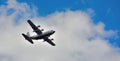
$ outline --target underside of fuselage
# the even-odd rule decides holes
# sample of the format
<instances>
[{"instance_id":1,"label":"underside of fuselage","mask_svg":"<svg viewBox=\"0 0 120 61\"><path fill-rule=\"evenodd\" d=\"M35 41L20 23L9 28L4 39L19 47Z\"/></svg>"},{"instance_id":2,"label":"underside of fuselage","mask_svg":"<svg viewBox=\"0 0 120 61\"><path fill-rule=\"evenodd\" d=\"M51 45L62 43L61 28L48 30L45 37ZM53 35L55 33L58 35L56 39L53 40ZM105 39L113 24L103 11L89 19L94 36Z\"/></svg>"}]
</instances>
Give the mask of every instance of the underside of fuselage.
<instances>
[{"instance_id":1,"label":"underside of fuselage","mask_svg":"<svg viewBox=\"0 0 120 61\"><path fill-rule=\"evenodd\" d=\"M32 36L30 38L35 40L42 39L46 37L48 37L56 32L52 30L51 30L49 31L48 31L38 35Z\"/></svg>"}]
</instances>

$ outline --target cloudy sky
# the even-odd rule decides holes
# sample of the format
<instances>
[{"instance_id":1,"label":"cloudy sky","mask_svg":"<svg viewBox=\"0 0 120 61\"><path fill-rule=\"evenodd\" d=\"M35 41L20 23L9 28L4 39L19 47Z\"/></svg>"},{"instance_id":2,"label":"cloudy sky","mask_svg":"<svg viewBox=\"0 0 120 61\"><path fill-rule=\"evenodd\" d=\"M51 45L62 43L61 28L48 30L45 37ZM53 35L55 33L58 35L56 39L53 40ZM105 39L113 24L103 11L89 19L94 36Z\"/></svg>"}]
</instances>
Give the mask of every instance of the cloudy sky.
<instances>
[{"instance_id":1,"label":"cloudy sky","mask_svg":"<svg viewBox=\"0 0 120 61\"><path fill-rule=\"evenodd\" d=\"M119 23L120 17L120 10L119 3L120 1L116 0L112 1L113 0L95 0L97 1L91 0L42 0L0 0L0 35L1 33L0 40L0 61L120 61L120 28ZM41 42L44 40L35 41L34 39L35 44L31 44L22 37L21 33L31 32L29 33L32 35L36 34L34 33L33 33L31 28L26 21L28 21L26 20L30 19L37 25L41 25L41 29L42 28L46 31L51 29L56 31L56 33L50 37L55 39L54 40L53 42L57 43L55 47L54 47L45 42Z\"/></svg>"}]
</instances>

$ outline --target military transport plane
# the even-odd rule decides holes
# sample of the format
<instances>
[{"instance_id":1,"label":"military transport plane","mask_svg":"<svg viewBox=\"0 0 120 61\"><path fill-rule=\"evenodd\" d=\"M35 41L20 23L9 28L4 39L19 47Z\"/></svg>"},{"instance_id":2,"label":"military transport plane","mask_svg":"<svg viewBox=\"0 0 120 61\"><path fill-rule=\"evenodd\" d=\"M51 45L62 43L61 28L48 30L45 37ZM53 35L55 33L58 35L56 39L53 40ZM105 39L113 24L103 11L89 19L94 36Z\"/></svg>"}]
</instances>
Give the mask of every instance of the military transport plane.
<instances>
[{"instance_id":1,"label":"military transport plane","mask_svg":"<svg viewBox=\"0 0 120 61\"><path fill-rule=\"evenodd\" d=\"M53 46L55 46L55 43L52 42L53 38L51 39L49 39L50 35L54 34L55 32L56 31L52 30L45 32L41 32L45 29L39 29L40 25L38 26L34 25L30 20L27 21L32 28L33 29L33 33L34 32L38 35L32 36L30 36L28 32L26 36L24 33L22 33L23 37L31 43L33 44L34 42L33 43L32 39L35 40L42 39L47 42Z\"/></svg>"}]
</instances>

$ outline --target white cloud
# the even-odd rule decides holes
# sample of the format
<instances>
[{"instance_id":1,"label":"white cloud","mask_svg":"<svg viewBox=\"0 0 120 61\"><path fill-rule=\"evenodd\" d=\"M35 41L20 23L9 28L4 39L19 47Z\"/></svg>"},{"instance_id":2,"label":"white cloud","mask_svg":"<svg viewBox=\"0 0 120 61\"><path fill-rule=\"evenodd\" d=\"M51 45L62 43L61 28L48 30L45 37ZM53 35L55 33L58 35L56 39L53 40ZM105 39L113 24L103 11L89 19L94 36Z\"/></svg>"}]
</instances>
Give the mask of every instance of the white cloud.
<instances>
[{"instance_id":1,"label":"white cloud","mask_svg":"<svg viewBox=\"0 0 120 61\"><path fill-rule=\"evenodd\" d=\"M28 7L30 6L25 3L19 3L15 1L14 2L9 1L7 6L4 6L0 7L0 8L4 8L0 11L2 14L0 14L0 35L1 33L0 42L0 60L13 61L120 61L120 53L116 51L116 49L111 46L104 38L106 38L106 36L109 36L109 38L114 35L115 37L116 31L112 30L108 31L104 30L105 24L101 22L97 24L93 24L92 20L89 15L84 12L80 11L71 11L69 10L65 12L56 12L46 17L40 17L34 16L32 19L35 24L39 24L44 28L48 30L49 29L54 29L56 32L53 36L55 40L56 45L57 46L53 47L47 43L41 42L41 40L37 42L36 40L34 45L32 45L28 42L22 37L21 33L29 31L31 32L32 30L26 21L21 21L29 18L28 16L35 15L37 14L35 13L34 15L35 10ZM17 14L21 14L21 12L24 12L23 16L25 16L20 19L21 20L20 24L19 25L15 25L14 22L14 18L15 18ZM11 8L12 8L16 11L15 12L8 16L6 14L7 10ZM1 57L5 57L3 58L1 60Z\"/></svg>"}]
</instances>

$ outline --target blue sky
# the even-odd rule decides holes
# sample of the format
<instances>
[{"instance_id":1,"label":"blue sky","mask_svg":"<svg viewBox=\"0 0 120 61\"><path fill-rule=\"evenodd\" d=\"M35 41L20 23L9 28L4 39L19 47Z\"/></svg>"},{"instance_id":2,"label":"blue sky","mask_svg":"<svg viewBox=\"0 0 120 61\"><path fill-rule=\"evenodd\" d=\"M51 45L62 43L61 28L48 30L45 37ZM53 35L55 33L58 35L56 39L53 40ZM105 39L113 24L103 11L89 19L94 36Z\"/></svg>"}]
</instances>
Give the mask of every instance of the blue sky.
<instances>
[{"instance_id":1,"label":"blue sky","mask_svg":"<svg viewBox=\"0 0 120 61\"><path fill-rule=\"evenodd\" d=\"M38 15L43 16L47 16L47 15L55 12L56 11L64 11L68 9L73 10L73 11L76 10L83 10L83 11L87 9L87 8L91 8L95 11L96 15L91 19L94 19L94 22L97 23L100 21L103 21L101 22L105 23L106 27L104 28L107 30L111 29L120 31L118 30L120 30L120 25L119 27L120 21L120 11L119 13L120 9L119 4L120 1L118 0L50 0L52 1L48 0L17 0L20 2L26 2L30 5L33 6L33 5L37 7L38 9L38 13L39 11ZM119 46L120 48L120 38L116 39L111 39L109 42L113 44L116 43L118 44L113 46ZM120 32L118 32L119 37L120 36Z\"/></svg>"},{"instance_id":2,"label":"blue sky","mask_svg":"<svg viewBox=\"0 0 120 61\"><path fill-rule=\"evenodd\" d=\"M92 17L93 21L97 24L99 21L103 21L101 22L105 23L105 29L107 30L111 29L120 31L120 25L119 27L120 21L120 11L119 13L120 9L120 3L119 5L120 0L50 0L52 1L48 0L17 0L17 1L22 3L23 2L28 3L31 7L32 9L32 6L36 6L34 7L38 8L38 15L41 16L46 16L53 13L57 11L65 11L69 9L70 10L74 11L79 10L83 10L84 12L87 8L91 8L95 11L95 15ZM120 47L120 38L116 38L118 39L110 39L110 41L109 42L115 46ZM0 5L1 5L5 4L6 6L6 1L8 0L0 0ZM118 36L120 36L120 32L118 32Z\"/></svg>"}]
</instances>

